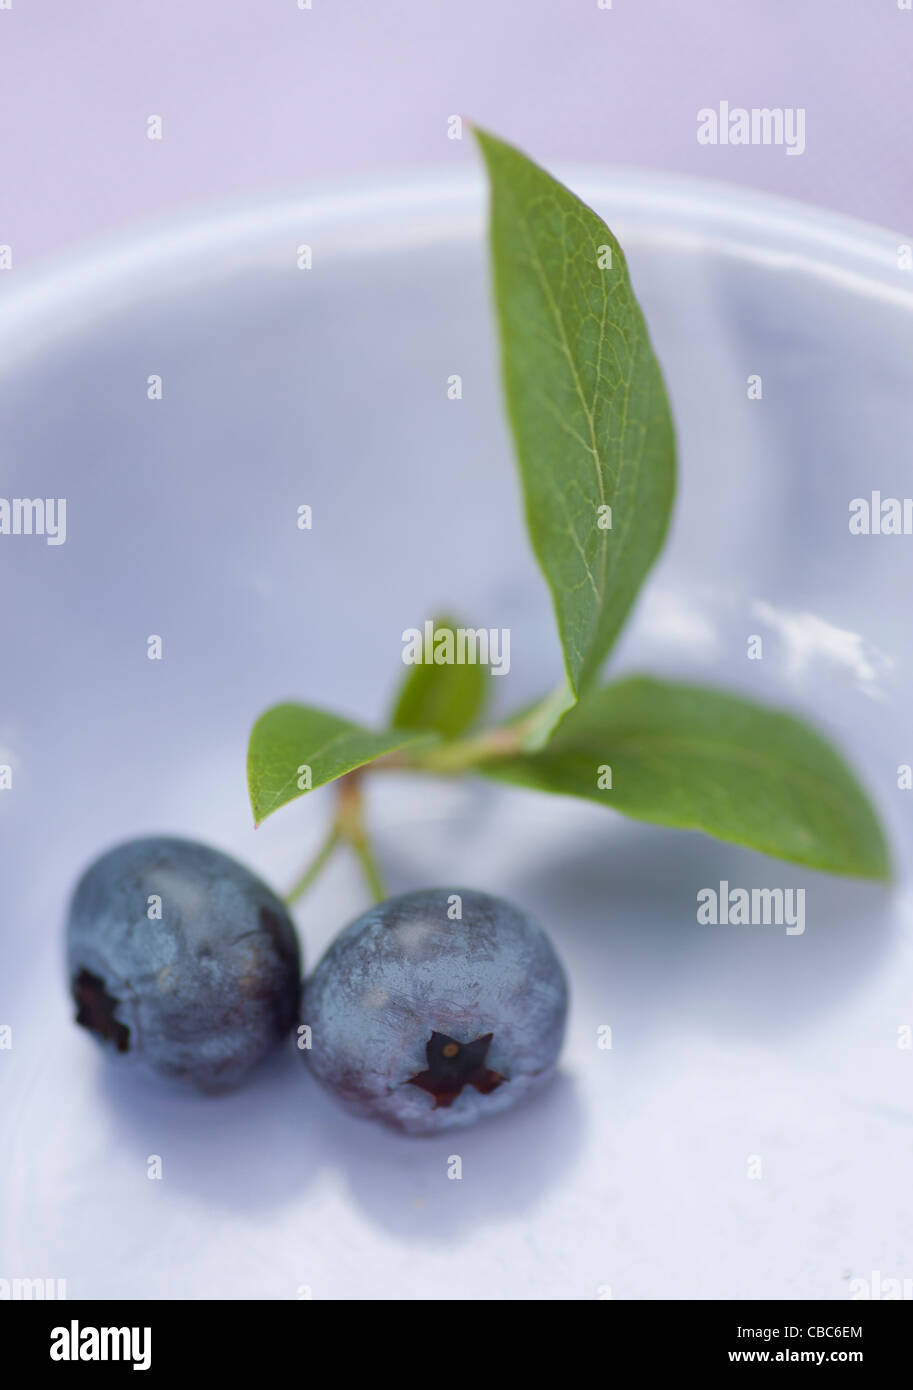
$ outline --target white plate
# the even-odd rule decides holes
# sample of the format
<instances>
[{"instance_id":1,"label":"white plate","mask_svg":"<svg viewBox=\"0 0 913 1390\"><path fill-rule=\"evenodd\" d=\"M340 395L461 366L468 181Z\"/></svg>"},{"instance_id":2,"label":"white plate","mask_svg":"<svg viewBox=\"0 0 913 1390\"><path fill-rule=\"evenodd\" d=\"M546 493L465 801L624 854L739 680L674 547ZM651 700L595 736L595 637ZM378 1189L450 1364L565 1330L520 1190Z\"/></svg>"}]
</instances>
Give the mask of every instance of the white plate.
<instances>
[{"instance_id":1,"label":"white plate","mask_svg":"<svg viewBox=\"0 0 913 1390\"><path fill-rule=\"evenodd\" d=\"M68 540L0 537L0 761L13 765L13 789L0 792L1 1014L15 1045L0 1055L2 1278L62 1278L70 1297L473 1297L850 1297L874 1279L913 1275L913 1054L898 1047L898 1030L913 1023L909 853L913 792L897 790L896 766L911 761L910 537L850 536L847 505L857 495L911 493L913 274L898 268L897 236L764 197L660 176L573 169L565 176L611 223L625 246L674 400L681 442L681 484L672 539L614 659L615 671L636 668L723 684L807 712L841 744L871 789L891 830L899 871L894 891L815 875L699 837L639 826L590 806L482 786L387 780L371 796L371 815L392 890L456 881L502 893L534 909L552 931L572 977L572 1017L562 1076L541 1100L453 1139L414 1141L343 1116L312 1082L291 1050L236 1096L198 1101L133 1088L73 1024L62 971L61 935L68 891L85 862L119 838L155 829L198 836L240 856L282 889L317 841L332 793L322 792L252 830L243 775L250 722L271 701L294 696L379 723L400 673L401 632L446 605L475 623L512 629L511 671L496 687L504 710L551 686L561 669L549 602L527 546L497 384L478 178L450 177L223 210L7 283L0 339L3 496L68 497ZM737 886L804 886L808 930L698 926L695 893L724 879ZM309 964L365 900L355 867L340 859L297 914ZM148 635L163 636L164 661L146 660ZM748 635L764 637L764 660L747 660ZM313 531L296 529L299 504L313 506ZM146 400L149 375L163 376L164 399ZM447 399L449 374L462 374L463 400ZM463 1157L463 1180L447 1179L450 1153ZM763 400L747 398L748 375L763 377ZM148 1156L162 1156L163 1180L147 1178ZM295 264L302 243L313 247L313 270ZM613 1049L596 1047L601 1024L613 1028Z\"/></svg>"}]
</instances>

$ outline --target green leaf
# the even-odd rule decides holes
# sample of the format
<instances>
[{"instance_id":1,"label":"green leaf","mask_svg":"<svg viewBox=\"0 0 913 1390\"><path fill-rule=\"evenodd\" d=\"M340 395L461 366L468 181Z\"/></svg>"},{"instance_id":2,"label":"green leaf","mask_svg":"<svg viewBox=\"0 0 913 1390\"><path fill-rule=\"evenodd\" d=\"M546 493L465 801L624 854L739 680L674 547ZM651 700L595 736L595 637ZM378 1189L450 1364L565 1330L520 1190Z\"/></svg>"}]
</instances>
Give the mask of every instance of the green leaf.
<instances>
[{"instance_id":1,"label":"green leaf","mask_svg":"<svg viewBox=\"0 0 913 1390\"><path fill-rule=\"evenodd\" d=\"M591 799L642 821L697 830L829 873L880 879L890 877L889 855L877 816L856 778L833 747L812 728L789 714L763 708L731 694L633 677L590 694L567 714L542 752L493 763L482 769L487 775L524 786ZM611 768L611 787L600 788L599 781L605 767Z\"/></svg>"},{"instance_id":2,"label":"green leaf","mask_svg":"<svg viewBox=\"0 0 913 1390\"><path fill-rule=\"evenodd\" d=\"M491 242L506 398L522 476L527 523L536 556L552 592L568 678L575 697L595 678L665 538L675 490L675 434L663 381L619 244L602 220L565 187L515 149L477 129L491 184ZM611 530L599 527L609 516L604 507L611 508Z\"/></svg>"},{"instance_id":3,"label":"green leaf","mask_svg":"<svg viewBox=\"0 0 913 1390\"><path fill-rule=\"evenodd\" d=\"M275 810L302 795L397 750L427 737L394 730L375 732L325 711L296 703L282 703L268 709L254 724L249 741L247 769L249 793L255 820L258 825ZM299 785L308 781L304 768L309 769L309 785Z\"/></svg>"},{"instance_id":4,"label":"green leaf","mask_svg":"<svg viewBox=\"0 0 913 1390\"><path fill-rule=\"evenodd\" d=\"M392 718L393 725L401 729L435 731L447 739L454 739L472 726L481 714L489 693L490 669L479 663L448 664L440 665L424 662L410 667L401 686ZM455 635L461 623L445 615L434 619L434 634L447 630Z\"/></svg>"}]
</instances>

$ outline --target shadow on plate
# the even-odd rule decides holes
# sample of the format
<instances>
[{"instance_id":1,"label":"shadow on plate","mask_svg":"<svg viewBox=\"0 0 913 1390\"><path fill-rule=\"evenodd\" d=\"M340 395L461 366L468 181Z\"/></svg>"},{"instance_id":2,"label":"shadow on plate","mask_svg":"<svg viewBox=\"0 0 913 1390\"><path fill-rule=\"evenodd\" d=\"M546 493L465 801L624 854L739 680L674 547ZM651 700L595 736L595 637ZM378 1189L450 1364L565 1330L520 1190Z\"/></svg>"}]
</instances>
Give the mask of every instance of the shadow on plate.
<instances>
[{"instance_id":1,"label":"shadow on plate","mask_svg":"<svg viewBox=\"0 0 913 1390\"><path fill-rule=\"evenodd\" d=\"M252 1214L285 1204L304 1192L323 1160L324 1142L310 1102L310 1089L291 1045L265 1062L239 1090L220 1096L205 1096L168 1090L166 1083L142 1082L131 1072L113 1065L99 1066L101 1095L116 1112L118 1132L123 1142L134 1147L138 1162L144 1166L149 1155L161 1154L166 1181L210 1204L220 1205L238 1214Z\"/></svg>"},{"instance_id":2,"label":"shadow on plate","mask_svg":"<svg viewBox=\"0 0 913 1390\"><path fill-rule=\"evenodd\" d=\"M564 941L572 963L572 988L584 998L596 983L618 1022L636 1022L635 1033L669 1028L671 1020L694 1020L716 1032L761 1044L810 1026L822 1015L844 1008L880 963L898 926L895 898L887 886L817 873L694 833L661 829L615 819L601 834L596 827L553 859L533 854L507 890L535 910L563 944L558 924L567 923ZM805 932L787 935L786 925L712 925L697 922L698 891L710 887L719 894L721 881L735 888L805 889Z\"/></svg>"},{"instance_id":3,"label":"shadow on plate","mask_svg":"<svg viewBox=\"0 0 913 1390\"><path fill-rule=\"evenodd\" d=\"M440 1137L404 1136L391 1128L345 1114L325 1093L316 1094L314 1102L324 1128L333 1164L343 1172L355 1200L370 1219L406 1242L448 1243L468 1236L473 1230L532 1212L548 1192L565 1179L582 1144L584 1117L573 1079L560 1070L546 1088L514 1109L471 1127ZM460 1160L461 1178L450 1178L454 1157ZM472 1290L450 1290L446 1297L472 1297Z\"/></svg>"},{"instance_id":4,"label":"shadow on plate","mask_svg":"<svg viewBox=\"0 0 913 1390\"><path fill-rule=\"evenodd\" d=\"M265 1064L244 1088L225 1096L205 1097L171 1092L155 1083L138 1084L136 1076L114 1066L99 1066L100 1094L116 1113L118 1133L143 1167L152 1153L162 1155L168 1184L239 1215L296 1205L321 1169L341 1172L355 1199L371 1219L400 1235L432 1241L451 1239L478 1223L488 1224L530 1209L569 1166L581 1142L582 1119L574 1085L561 1073L539 1095L492 1121L439 1139L405 1136L386 1126L346 1115L309 1075L291 1046ZM447 1177L452 1154L461 1157L464 1177L458 1181Z\"/></svg>"}]
</instances>

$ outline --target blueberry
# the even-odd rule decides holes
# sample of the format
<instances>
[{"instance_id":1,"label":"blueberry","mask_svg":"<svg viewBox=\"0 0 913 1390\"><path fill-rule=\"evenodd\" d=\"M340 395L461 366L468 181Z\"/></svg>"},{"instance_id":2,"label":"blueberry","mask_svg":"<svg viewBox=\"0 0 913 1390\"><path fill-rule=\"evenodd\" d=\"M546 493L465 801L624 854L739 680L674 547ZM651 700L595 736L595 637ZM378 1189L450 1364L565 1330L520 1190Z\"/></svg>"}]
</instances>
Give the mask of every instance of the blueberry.
<instances>
[{"instance_id":1,"label":"blueberry","mask_svg":"<svg viewBox=\"0 0 913 1390\"><path fill-rule=\"evenodd\" d=\"M76 1020L114 1053L141 1069L210 1091L233 1088L287 1034L295 1022L301 973L297 934L283 904L265 884L229 856L191 840L158 837L132 840L107 852L85 870L70 905L67 935L69 982L77 1008Z\"/></svg>"},{"instance_id":2,"label":"blueberry","mask_svg":"<svg viewBox=\"0 0 913 1390\"><path fill-rule=\"evenodd\" d=\"M342 931L320 961L304 990L302 1018L310 1028L310 1049L301 1049L320 1081L354 1113L384 1119L412 1133L430 1133L470 1124L482 1116L506 1110L551 1076L562 1044L567 1006L567 986L563 969L547 936L531 916L501 899L479 892L443 889L414 892L380 902Z\"/></svg>"}]
</instances>

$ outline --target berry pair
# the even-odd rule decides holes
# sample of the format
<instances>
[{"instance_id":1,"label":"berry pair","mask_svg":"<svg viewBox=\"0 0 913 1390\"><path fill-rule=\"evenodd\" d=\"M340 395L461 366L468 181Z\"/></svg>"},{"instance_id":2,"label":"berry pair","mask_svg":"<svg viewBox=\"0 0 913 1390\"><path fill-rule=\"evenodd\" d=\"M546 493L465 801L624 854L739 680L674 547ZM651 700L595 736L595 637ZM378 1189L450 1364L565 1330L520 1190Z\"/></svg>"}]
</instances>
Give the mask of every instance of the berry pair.
<instances>
[{"instance_id":1,"label":"berry pair","mask_svg":"<svg viewBox=\"0 0 913 1390\"><path fill-rule=\"evenodd\" d=\"M563 1037L567 1000L565 975L547 936L529 915L490 895L468 891L425 890L378 903L339 934L303 987L299 1044L317 1079L350 1109L422 1134L472 1123L483 1115L507 1109L548 1078L554 1069ZM284 905L266 885L230 857L200 844L171 837L134 840L106 853L86 870L74 894L68 922L68 965L78 1021L114 1052L143 1070L212 1092L234 1088L289 1033L298 1019L301 966L296 932Z\"/></svg>"}]
</instances>

